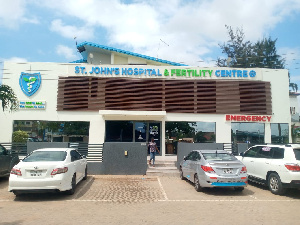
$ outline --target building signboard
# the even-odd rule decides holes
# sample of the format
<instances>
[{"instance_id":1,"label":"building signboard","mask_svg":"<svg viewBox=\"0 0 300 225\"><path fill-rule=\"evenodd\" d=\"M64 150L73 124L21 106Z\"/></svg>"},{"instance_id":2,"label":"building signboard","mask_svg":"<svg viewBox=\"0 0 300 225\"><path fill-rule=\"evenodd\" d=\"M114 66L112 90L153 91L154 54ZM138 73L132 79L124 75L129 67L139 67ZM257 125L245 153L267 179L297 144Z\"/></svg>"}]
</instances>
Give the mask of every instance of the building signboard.
<instances>
[{"instance_id":1,"label":"building signboard","mask_svg":"<svg viewBox=\"0 0 300 225\"><path fill-rule=\"evenodd\" d=\"M46 101L34 101L22 100L20 101L19 102L19 109L26 109L41 110L45 110L46 108Z\"/></svg>"},{"instance_id":2,"label":"building signboard","mask_svg":"<svg viewBox=\"0 0 300 225\"><path fill-rule=\"evenodd\" d=\"M122 67L94 66L90 67L82 66L75 66L73 71L77 75L109 76L110 75L118 77L122 76L133 77L160 77L169 78L167 77L190 78L200 79L202 78L221 79L228 78L247 79L251 79L256 78L257 74L257 70L245 69L222 69L218 68L214 69L200 68L186 68L182 67L170 68L164 68L146 67Z\"/></svg>"}]
</instances>

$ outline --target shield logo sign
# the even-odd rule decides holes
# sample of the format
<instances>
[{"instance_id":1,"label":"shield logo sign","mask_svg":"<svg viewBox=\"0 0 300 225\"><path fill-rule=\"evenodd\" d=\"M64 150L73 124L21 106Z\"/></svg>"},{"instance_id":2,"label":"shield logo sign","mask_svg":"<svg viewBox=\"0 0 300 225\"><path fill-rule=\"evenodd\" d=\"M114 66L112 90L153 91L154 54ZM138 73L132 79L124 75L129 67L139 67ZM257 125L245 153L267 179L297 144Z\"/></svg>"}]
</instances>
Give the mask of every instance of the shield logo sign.
<instances>
[{"instance_id":1,"label":"shield logo sign","mask_svg":"<svg viewBox=\"0 0 300 225\"><path fill-rule=\"evenodd\" d=\"M21 89L24 93L24 94L28 96L32 96L39 88L41 84L41 77L40 73L26 73L22 72L19 79L19 84L21 88Z\"/></svg>"}]
</instances>

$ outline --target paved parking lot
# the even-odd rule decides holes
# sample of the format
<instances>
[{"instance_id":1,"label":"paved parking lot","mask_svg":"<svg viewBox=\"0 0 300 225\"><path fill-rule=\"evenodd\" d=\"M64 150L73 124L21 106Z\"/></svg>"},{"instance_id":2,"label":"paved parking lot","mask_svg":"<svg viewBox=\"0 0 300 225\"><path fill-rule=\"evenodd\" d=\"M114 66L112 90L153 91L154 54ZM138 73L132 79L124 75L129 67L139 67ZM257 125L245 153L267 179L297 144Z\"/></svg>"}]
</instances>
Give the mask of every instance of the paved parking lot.
<instances>
[{"instance_id":1,"label":"paved parking lot","mask_svg":"<svg viewBox=\"0 0 300 225\"><path fill-rule=\"evenodd\" d=\"M65 224L141 224L243 224L298 224L300 219L299 211L300 205L300 190L289 190L285 196L277 196L272 194L264 187L257 185L250 185L242 192L236 192L232 189L209 189L204 192L197 193L190 182L181 180L176 177L126 176L88 176L87 181L81 182L73 196L69 196L62 193L56 194L32 194L16 197L7 191L8 180L0 177L0 225L17 224L52 224L56 223Z\"/></svg>"}]
</instances>

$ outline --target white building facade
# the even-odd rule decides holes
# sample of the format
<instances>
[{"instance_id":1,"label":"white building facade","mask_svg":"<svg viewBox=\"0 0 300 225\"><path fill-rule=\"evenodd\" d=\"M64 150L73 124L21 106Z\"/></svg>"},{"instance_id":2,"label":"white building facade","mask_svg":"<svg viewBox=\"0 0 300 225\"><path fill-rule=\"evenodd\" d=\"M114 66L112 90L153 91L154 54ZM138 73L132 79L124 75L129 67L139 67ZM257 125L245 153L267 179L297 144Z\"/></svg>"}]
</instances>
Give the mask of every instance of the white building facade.
<instances>
[{"instance_id":1,"label":"white building facade","mask_svg":"<svg viewBox=\"0 0 300 225\"><path fill-rule=\"evenodd\" d=\"M178 141L199 142L232 143L247 142L254 143L291 143L291 121L288 71L253 68L209 68L191 67L128 52L114 49L109 49L88 43L84 43L78 46L78 50L82 53L84 61L76 63L46 63L38 62L18 63L4 62L3 84L9 85L15 92L19 101L20 109L15 112L0 112L0 142L11 142L16 121L35 121L76 122L80 121L89 123L88 137L84 137L82 141L92 144L97 144L109 141L124 142L147 142L151 136L155 137L161 150L161 155L176 154L173 144Z\"/></svg>"}]
</instances>

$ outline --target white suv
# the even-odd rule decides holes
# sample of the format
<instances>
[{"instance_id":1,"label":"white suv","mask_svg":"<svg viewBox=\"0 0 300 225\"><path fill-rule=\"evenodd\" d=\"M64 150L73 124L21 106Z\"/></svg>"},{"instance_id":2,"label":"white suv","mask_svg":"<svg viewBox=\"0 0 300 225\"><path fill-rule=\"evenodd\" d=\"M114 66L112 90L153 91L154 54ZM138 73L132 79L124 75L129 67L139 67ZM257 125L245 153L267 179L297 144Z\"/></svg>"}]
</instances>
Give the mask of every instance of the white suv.
<instances>
[{"instance_id":1,"label":"white suv","mask_svg":"<svg viewBox=\"0 0 300 225\"><path fill-rule=\"evenodd\" d=\"M257 145L253 146L239 156L236 157L246 166L248 173L248 179L251 181L260 183L268 185L270 191L274 194L283 194L286 188L300 188L300 144L289 144L287 145Z\"/></svg>"}]
</instances>

